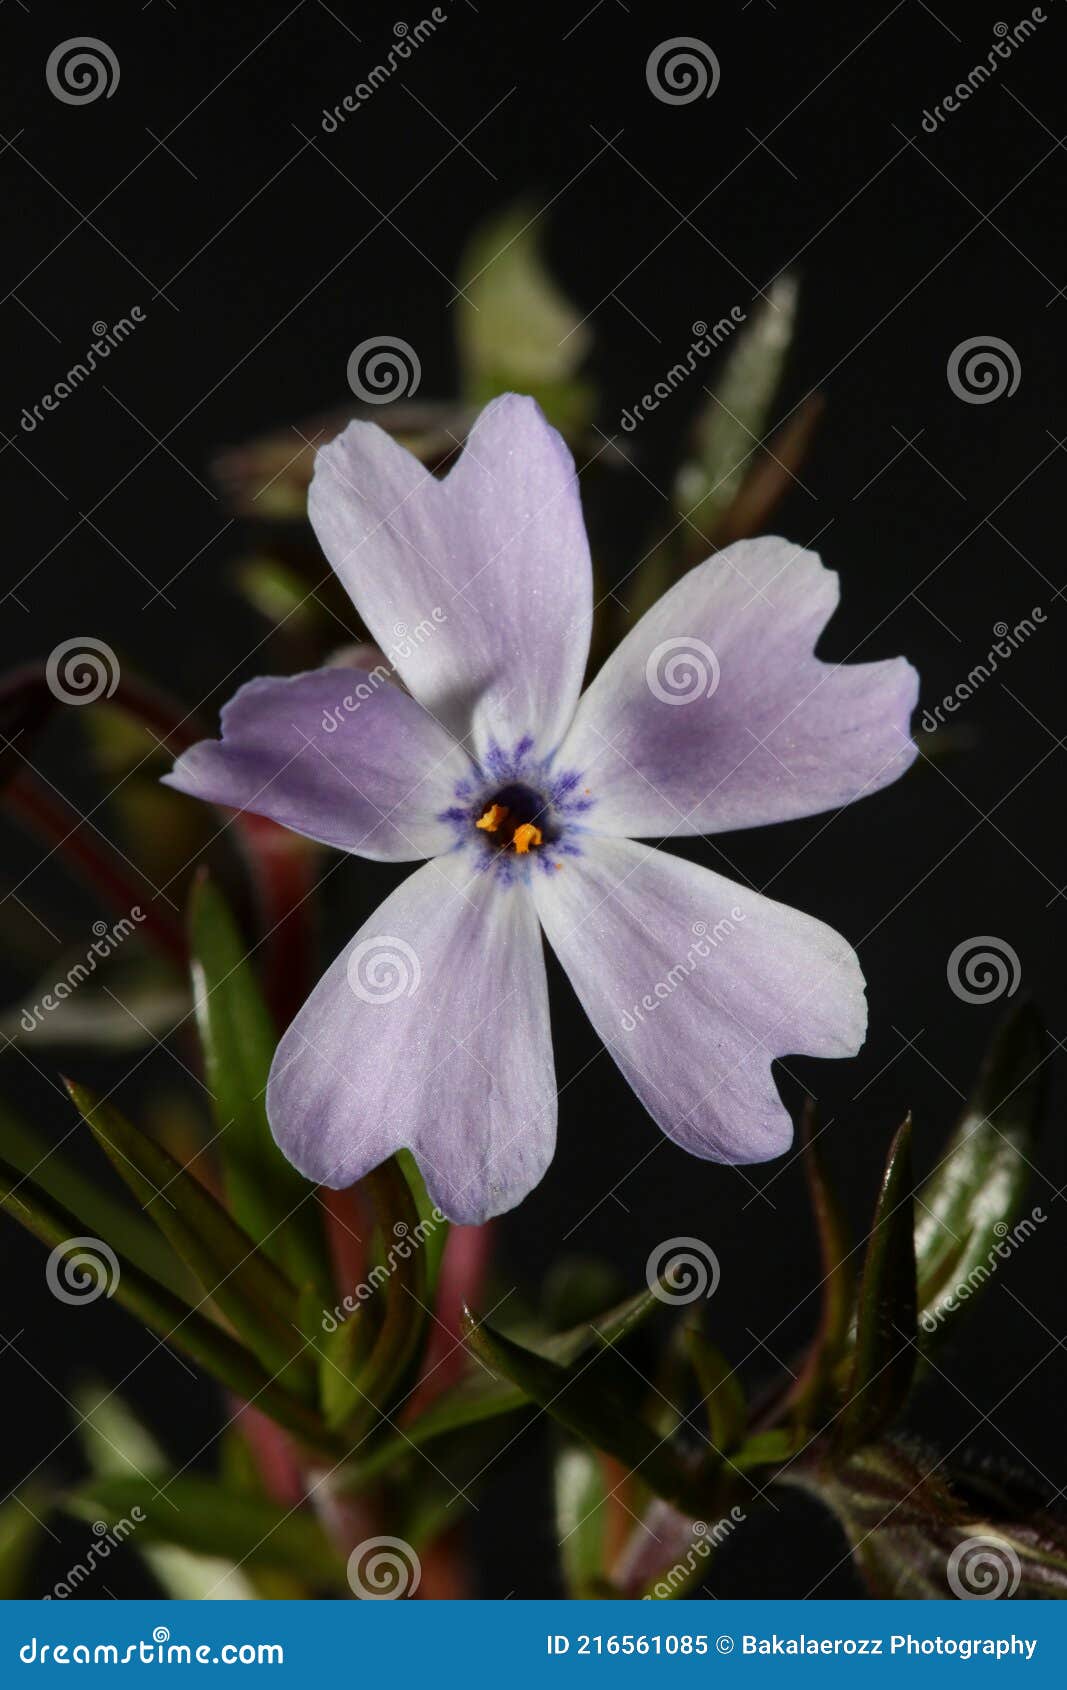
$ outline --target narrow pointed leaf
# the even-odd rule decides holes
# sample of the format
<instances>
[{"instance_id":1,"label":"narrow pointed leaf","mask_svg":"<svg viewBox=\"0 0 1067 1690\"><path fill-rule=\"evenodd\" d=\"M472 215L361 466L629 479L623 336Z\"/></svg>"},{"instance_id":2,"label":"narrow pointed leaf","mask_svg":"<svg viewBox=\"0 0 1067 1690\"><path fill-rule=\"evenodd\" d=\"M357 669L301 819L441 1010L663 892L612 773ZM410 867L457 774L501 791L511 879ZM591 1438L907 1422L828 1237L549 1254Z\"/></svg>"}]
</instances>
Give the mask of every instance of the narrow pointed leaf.
<instances>
[{"instance_id":1,"label":"narrow pointed leaf","mask_svg":"<svg viewBox=\"0 0 1067 1690\"><path fill-rule=\"evenodd\" d=\"M964 1301L996 1264L997 1252L1018 1212L1030 1171L1030 1158L1042 1100L1047 1040L1038 1015L1030 1005L1022 1005L1000 1028L989 1050L976 1085L943 1159L919 1192L915 1238L923 1332L932 1333L959 1300L959 1288L964 1287Z\"/></svg>"},{"instance_id":2,"label":"narrow pointed leaf","mask_svg":"<svg viewBox=\"0 0 1067 1690\"><path fill-rule=\"evenodd\" d=\"M370 1481L407 1457L414 1449L487 1421L530 1408L532 1398L512 1379L502 1378L480 1365L471 1375L445 1392L404 1429L404 1435L385 1440L345 1474L344 1489L361 1491ZM664 1304L647 1289L597 1319L547 1339L531 1340L538 1352L563 1365L571 1365L596 1345L618 1343Z\"/></svg>"},{"instance_id":3,"label":"narrow pointed leaf","mask_svg":"<svg viewBox=\"0 0 1067 1690\"><path fill-rule=\"evenodd\" d=\"M395 1157L367 1175L367 1185L378 1222L379 1259L367 1277L385 1307L371 1348L364 1361L359 1329L353 1328L359 1399L357 1419L371 1425L385 1414L410 1380L420 1355L430 1313L427 1297L427 1259L419 1231L420 1219L413 1193Z\"/></svg>"},{"instance_id":4,"label":"narrow pointed leaf","mask_svg":"<svg viewBox=\"0 0 1067 1690\"><path fill-rule=\"evenodd\" d=\"M143 1207L198 1278L205 1291L267 1368L301 1396L313 1397L316 1369L305 1353L298 1323L298 1300L292 1285L236 1224L216 1200L168 1151L134 1127L112 1106L97 1101L87 1089L71 1082L68 1088L94 1136Z\"/></svg>"},{"instance_id":5,"label":"narrow pointed leaf","mask_svg":"<svg viewBox=\"0 0 1067 1690\"><path fill-rule=\"evenodd\" d=\"M703 1401L702 1406L708 1423L710 1442L719 1453L726 1453L736 1447L743 1437L747 1419L745 1394L739 1377L725 1357L704 1335L694 1322L685 1329L685 1340L690 1361L696 1374Z\"/></svg>"},{"instance_id":6,"label":"narrow pointed leaf","mask_svg":"<svg viewBox=\"0 0 1067 1690\"><path fill-rule=\"evenodd\" d=\"M189 925L194 995L206 1073L218 1131L216 1145L229 1207L240 1226L285 1272L294 1284L314 1283L326 1300L331 1284L327 1254L312 1186L286 1161L270 1133L265 1104L267 1079L276 1044L276 1033L238 929L222 895L206 876L196 883L190 901Z\"/></svg>"},{"instance_id":7,"label":"narrow pointed leaf","mask_svg":"<svg viewBox=\"0 0 1067 1690\"><path fill-rule=\"evenodd\" d=\"M97 1186L94 1181L24 1123L4 1105L0 1104L0 1154L3 1160L78 1219L80 1232L104 1238L146 1274L162 1283L176 1295L188 1297L196 1282L163 1236L140 1211Z\"/></svg>"},{"instance_id":8,"label":"narrow pointed leaf","mask_svg":"<svg viewBox=\"0 0 1067 1690\"><path fill-rule=\"evenodd\" d=\"M512 1381L572 1434L613 1456L634 1472L658 1495L677 1506L692 1508L698 1485L673 1440L661 1438L641 1417L638 1404L602 1387L594 1358L566 1367L544 1357L469 1316L468 1343L474 1353L497 1374Z\"/></svg>"},{"instance_id":9,"label":"narrow pointed leaf","mask_svg":"<svg viewBox=\"0 0 1067 1690\"><path fill-rule=\"evenodd\" d=\"M890 1148L864 1264L857 1318L856 1344L846 1403L837 1426L841 1447L853 1449L873 1439L897 1414L909 1392L917 1357L916 1334L917 1306L911 1162L911 1116L906 1117Z\"/></svg>"},{"instance_id":10,"label":"narrow pointed leaf","mask_svg":"<svg viewBox=\"0 0 1067 1690\"><path fill-rule=\"evenodd\" d=\"M833 1373L849 1345L855 1308L855 1286L849 1228L826 1167L813 1103L808 1099L801 1118L801 1134L807 1178L819 1240L821 1272L821 1303L819 1327L794 1384L789 1389L786 1402L799 1422L818 1417L832 1386Z\"/></svg>"},{"instance_id":11,"label":"narrow pointed leaf","mask_svg":"<svg viewBox=\"0 0 1067 1690\"><path fill-rule=\"evenodd\" d=\"M418 1217L418 1230L422 1236L426 1257L426 1277L427 1289L431 1296L436 1289L442 1260L450 1229L448 1221L430 1199L418 1165L410 1151L402 1149L397 1152L396 1159L411 1190Z\"/></svg>"},{"instance_id":12,"label":"narrow pointed leaf","mask_svg":"<svg viewBox=\"0 0 1067 1690\"><path fill-rule=\"evenodd\" d=\"M336 1455L335 1448L318 1419L264 1371L257 1358L218 1326L116 1253L111 1292L116 1302L239 1396L253 1403L314 1447ZM42 1190L0 1163L0 1206L51 1250L85 1235L80 1221L51 1200Z\"/></svg>"}]
</instances>

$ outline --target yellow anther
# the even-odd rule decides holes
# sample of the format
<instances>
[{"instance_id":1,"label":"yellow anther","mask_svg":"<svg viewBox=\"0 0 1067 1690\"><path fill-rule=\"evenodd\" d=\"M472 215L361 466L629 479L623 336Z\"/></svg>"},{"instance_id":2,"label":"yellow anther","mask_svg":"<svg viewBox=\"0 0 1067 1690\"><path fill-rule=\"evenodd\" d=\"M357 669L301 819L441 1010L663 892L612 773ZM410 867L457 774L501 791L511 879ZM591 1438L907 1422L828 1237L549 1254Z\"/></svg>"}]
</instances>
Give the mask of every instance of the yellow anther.
<instances>
[{"instance_id":1,"label":"yellow anther","mask_svg":"<svg viewBox=\"0 0 1067 1690\"><path fill-rule=\"evenodd\" d=\"M517 854L527 854L531 846L540 846L542 842L542 834L540 829L532 823L523 823L514 830L513 839L514 848Z\"/></svg>"},{"instance_id":2,"label":"yellow anther","mask_svg":"<svg viewBox=\"0 0 1067 1690\"><path fill-rule=\"evenodd\" d=\"M493 803L486 810L482 816L475 824L477 828L492 833L498 830L507 817L508 811L506 807Z\"/></svg>"}]
</instances>

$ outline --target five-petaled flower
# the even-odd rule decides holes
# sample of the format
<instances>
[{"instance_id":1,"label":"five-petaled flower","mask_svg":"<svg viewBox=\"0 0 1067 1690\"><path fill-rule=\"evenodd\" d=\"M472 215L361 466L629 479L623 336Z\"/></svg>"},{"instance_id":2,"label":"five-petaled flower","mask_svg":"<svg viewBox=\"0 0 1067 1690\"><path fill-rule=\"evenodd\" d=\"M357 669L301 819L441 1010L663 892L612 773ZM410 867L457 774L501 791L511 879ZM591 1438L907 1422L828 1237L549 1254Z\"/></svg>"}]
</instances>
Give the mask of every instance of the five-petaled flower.
<instances>
[{"instance_id":1,"label":"five-petaled flower","mask_svg":"<svg viewBox=\"0 0 1067 1690\"><path fill-rule=\"evenodd\" d=\"M312 838L374 860L425 861L383 903L328 970L279 1044L267 1089L268 1118L282 1151L309 1179L344 1188L404 1145L415 1154L432 1198L450 1219L473 1224L513 1207L541 1180L554 1152L557 1106L541 928L555 951L599 1036L662 1131L696 1156L735 1164L769 1159L787 1149L793 1129L772 1077L771 1061L790 1052L836 1058L856 1054L867 1030L864 985L855 951L828 926L638 839L711 834L820 813L877 790L901 775L916 754L908 733L918 680L904 659L838 666L815 658L814 645L838 601L838 579L811 553L777 538L738 542L689 571L630 631L580 698L593 614L590 559L571 454L531 400L509 394L486 407L448 476L438 480L376 425L355 422L319 453L308 508L325 553L379 647L395 646L397 628L424 632L399 644L394 677L363 675L356 708L337 714L353 673L335 668L249 682L222 711L222 740L200 742L178 760L169 783L204 800L261 813Z\"/></svg>"}]
</instances>

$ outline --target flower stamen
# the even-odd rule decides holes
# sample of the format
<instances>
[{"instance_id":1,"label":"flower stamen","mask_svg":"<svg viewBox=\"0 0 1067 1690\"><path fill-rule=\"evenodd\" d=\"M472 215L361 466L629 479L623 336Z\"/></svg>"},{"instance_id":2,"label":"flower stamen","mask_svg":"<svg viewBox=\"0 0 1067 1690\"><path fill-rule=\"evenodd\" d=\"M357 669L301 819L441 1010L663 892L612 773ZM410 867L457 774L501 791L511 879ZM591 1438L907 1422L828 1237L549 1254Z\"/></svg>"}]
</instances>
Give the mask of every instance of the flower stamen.
<instances>
[{"instance_id":1,"label":"flower stamen","mask_svg":"<svg viewBox=\"0 0 1067 1690\"><path fill-rule=\"evenodd\" d=\"M516 853L520 855L526 855L532 846L540 846L542 842L542 832L536 825L526 822L515 828L512 840Z\"/></svg>"},{"instance_id":2,"label":"flower stamen","mask_svg":"<svg viewBox=\"0 0 1067 1690\"><path fill-rule=\"evenodd\" d=\"M475 824L478 829L491 833L497 832L507 818L509 813L506 807L496 803L491 803Z\"/></svg>"}]
</instances>

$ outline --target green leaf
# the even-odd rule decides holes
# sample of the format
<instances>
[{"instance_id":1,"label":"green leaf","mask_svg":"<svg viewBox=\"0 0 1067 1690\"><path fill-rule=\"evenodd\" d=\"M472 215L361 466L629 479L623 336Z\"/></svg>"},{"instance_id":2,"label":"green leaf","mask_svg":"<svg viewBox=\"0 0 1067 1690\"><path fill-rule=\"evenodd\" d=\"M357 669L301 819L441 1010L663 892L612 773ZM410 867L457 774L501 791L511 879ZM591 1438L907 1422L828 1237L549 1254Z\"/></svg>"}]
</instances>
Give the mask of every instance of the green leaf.
<instances>
[{"instance_id":1,"label":"green leaf","mask_svg":"<svg viewBox=\"0 0 1067 1690\"><path fill-rule=\"evenodd\" d=\"M342 1482L345 1491L360 1492L374 1479L403 1461L415 1449L487 1421L531 1407L531 1397L512 1380L498 1377L482 1366L477 1371L446 1391L404 1429L403 1435L385 1439L367 1456L347 1471ZM571 1365L597 1345L618 1343L664 1304L647 1289L601 1316L596 1322L585 1322L570 1331L535 1342L539 1353L563 1365Z\"/></svg>"},{"instance_id":2,"label":"green leaf","mask_svg":"<svg viewBox=\"0 0 1067 1690\"><path fill-rule=\"evenodd\" d=\"M944 1158L918 1193L915 1246L918 1269L920 1318L924 1333L936 1333L945 1317L988 1278L1001 1252L1011 1247L1006 1236L1016 1215L1027 1184L1036 1125L1041 1109L1047 1040L1039 1018L1031 1006L1023 1005L1001 1026L988 1053L976 1085Z\"/></svg>"},{"instance_id":3,"label":"green leaf","mask_svg":"<svg viewBox=\"0 0 1067 1690\"><path fill-rule=\"evenodd\" d=\"M36 1491L29 1490L24 1500L15 1492L0 1506L0 1601L28 1596L29 1577L39 1542L44 1530L43 1515L47 1513L49 1505Z\"/></svg>"},{"instance_id":4,"label":"green leaf","mask_svg":"<svg viewBox=\"0 0 1067 1690\"><path fill-rule=\"evenodd\" d=\"M785 1404L799 1423L819 1419L827 1396L832 1393L833 1375L849 1345L855 1306L855 1287L848 1225L823 1159L821 1138L812 1101L808 1099L801 1118L801 1134L806 1172L820 1247L822 1297L819 1328L803 1362L799 1376L789 1390Z\"/></svg>"},{"instance_id":5,"label":"green leaf","mask_svg":"<svg viewBox=\"0 0 1067 1690\"><path fill-rule=\"evenodd\" d=\"M735 1448L743 1436L747 1420L746 1400L740 1378L723 1355L702 1333L697 1322L693 1321L685 1329L686 1348L701 1390L711 1443L721 1455Z\"/></svg>"},{"instance_id":6,"label":"green leaf","mask_svg":"<svg viewBox=\"0 0 1067 1690\"><path fill-rule=\"evenodd\" d=\"M190 948L196 1013L218 1133L216 1144L229 1206L238 1224L280 1265L294 1285L315 1284L326 1303L332 1294L332 1283L314 1189L285 1159L270 1133L265 1104L267 1079L276 1044L275 1031L237 927L223 897L210 880L202 876L192 890L189 915Z\"/></svg>"},{"instance_id":7,"label":"green leaf","mask_svg":"<svg viewBox=\"0 0 1067 1690\"><path fill-rule=\"evenodd\" d=\"M794 333L798 284L785 274L778 277L744 329L736 335L709 403L697 418L691 457L679 469L673 488L674 507L687 519L686 543L690 551L703 555L739 492L770 422L771 409Z\"/></svg>"},{"instance_id":8,"label":"green leaf","mask_svg":"<svg viewBox=\"0 0 1067 1690\"><path fill-rule=\"evenodd\" d=\"M139 1320L216 1377L233 1392L251 1402L312 1446L336 1457L337 1450L318 1419L265 1372L254 1356L221 1328L115 1252L116 1268L110 1272L110 1295ZM52 1202L42 1190L0 1163L0 1206L49 1248L61 1247L85 1235L80 1220Z\"/></svg>"},{"instance_id":9,"label":"green leaf","mask_svg":"<svg viewBox=\"0 0 1067 1690\"><path fill-rule=\"evenodd\" d=\"M556 1523L565 1586L568 1596L578 1599L602 1597L609 1592L605 1563L608 1490L600 1457L586 1446L568 1442L558 1451L554 1468Z\"/></svg>"},{"instance_id":10,"label":"green leaf","mask_svg":"<svg viewBox=\"0 0 1067 1690\"><path fill-rule=\"evenodd\" d=\"M33 1180L37 1188L77 1218L77 1231L105 1239L144 1273L160 1282L177 1296L189 1297L194 1281L181 1261L155 1227L139 1211L103 1190L77 1167L24 1123L4 1105L0 1103L0 1152L5 1162L22 1175Z\"/></svg>"},{"instance_id":11,"label":"green leaf","mask_svg":"<svg viewBox=\"0 0 1067 1690\"><path fill-rule=\"evenodd\" d=\"M858 1309L855 1353L846 1401L838 1423L837 1434L841 1448L854 1448L870 1440L895 1417L908 1395L917 1359L916 1333L917 1305L911 1163L911 1119L910 1114L897 1132L890 1149L864 1264Z\"/></svg>"},{"instance_id":12,"label":"green leaf","mask_svg":"<svg viewBox=\"0 0 1067 1690\"><path fill-rule=\"evenodd\" d=\"M292 1285L229 1216L207 1189L161 1146L134 1127L113 1106L99 1101L84 1087L68 1081L68 1089L96 1139L143 1207L200 1281L205 1291L269 1371L309 1401L315 1394L315 1367L306 1353L298 1322L298 1299Z\"/></svg>"},{"instance_id":13,"label":"green leaf","mask_svg":"<svg viewBox=\"0 0 1067 1690\"><path fill-rule=\"evenodd\" d=\"M589 349L591 333L574 306L564 296L544 264L540 248L540 227L534 207L518 203L477 230L460 262L462 295L457 304L457 329L464 396L478 407L499 393L513 390L534 396L552 422L569 434L586 426L594 406L591 390L574 375Z\"/></svg>"},{"instance_id":14,"label":"green leaf","mask_svg":"<svg viewBox=\"0 0 1067 1690\"><path fill-rule=\"evenodd\" d=\"M237 1566L283 1570L315 1584L333 1588L344 1584L345 1562L309 1511L287 1509L265 1499L237 1491L224 1491L216 1480L185 1474L159 1485L134 1476L95 1477L88 1480L65 1499L67 1509L83 1520L132 1518L135 1507L145 1516L136 1526L137 1542L173 1544L197 1553L224 1558Z\"/></svg>"},{"instance_id":15,"label":"green leaf","mask_svg":"<svg viewBox=\"0 0 1067 1690\"><path fill-rule=\"evenodd\" d=\"M604 1386L594 1358L564 1367L469 1317L468 1343L473 1352L499 1376L509 1379L569 1432L618 1459L658 1495L688 1512L699 1513L695 1498L706 1500L690 1467L672 1438L663 1439L641 1418L639 1404Z\"/></svg>"}]
</instances>

